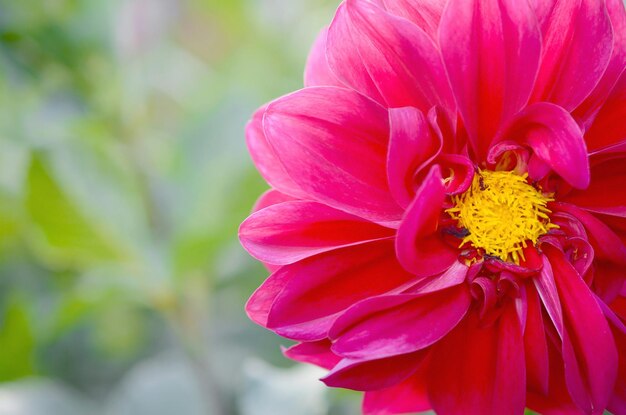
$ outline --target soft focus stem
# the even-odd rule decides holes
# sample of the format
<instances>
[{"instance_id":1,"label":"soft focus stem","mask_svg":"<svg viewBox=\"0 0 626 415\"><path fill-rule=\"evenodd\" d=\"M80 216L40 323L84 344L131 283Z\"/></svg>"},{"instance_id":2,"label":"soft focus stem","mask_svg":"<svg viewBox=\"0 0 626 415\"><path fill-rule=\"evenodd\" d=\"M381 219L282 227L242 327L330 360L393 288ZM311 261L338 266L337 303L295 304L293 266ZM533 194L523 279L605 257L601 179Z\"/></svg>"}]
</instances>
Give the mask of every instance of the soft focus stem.
<instances>
[{"instance_id":1,"label":"soft focus stem","mask_svg":"<svg viewBox=\"0 0 626 415\"><path fill-rule=\"evenodd\" d=\"M199 385L209 415L227 415L230 413L227 402L224 400L224 396L221 392L221 387L213 373L210 360L207 354L205 345L202 334L203 330L192 312L183 305L170 310L166 314L166 316L185 355L192 371Z\"/></svg>"}]
</instances>

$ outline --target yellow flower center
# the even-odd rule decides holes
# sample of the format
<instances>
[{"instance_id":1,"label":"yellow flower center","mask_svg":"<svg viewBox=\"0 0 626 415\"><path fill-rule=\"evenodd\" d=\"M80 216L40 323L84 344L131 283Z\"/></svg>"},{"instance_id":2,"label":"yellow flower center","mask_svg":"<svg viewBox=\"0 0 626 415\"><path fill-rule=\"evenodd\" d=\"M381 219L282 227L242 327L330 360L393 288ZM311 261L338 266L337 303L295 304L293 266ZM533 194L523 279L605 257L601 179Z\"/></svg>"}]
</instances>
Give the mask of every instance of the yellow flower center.
<instances>
[{"instance_id":1,"label":"yellow flower center","mask_svg":"<svg viewBox=\"0 0 626 415\"><path fill-rule=\"evenodd\" d=\"M455 207L446 210L458 223L460 227L467 229L468 235L462 240L460 247L469 243L475 248L483 250L486 255L493 256L505 261L511 261L517 264L524 258L523 249L527 247L529 242L536 243L539 237L557 226L550 223L548 214L552 212L547 207L547 203L552 200L527 182L527 173L521 176L511 171L485 171L477 171L469 189L461 195L452 197Z\"/></svg>"}]
</instances>

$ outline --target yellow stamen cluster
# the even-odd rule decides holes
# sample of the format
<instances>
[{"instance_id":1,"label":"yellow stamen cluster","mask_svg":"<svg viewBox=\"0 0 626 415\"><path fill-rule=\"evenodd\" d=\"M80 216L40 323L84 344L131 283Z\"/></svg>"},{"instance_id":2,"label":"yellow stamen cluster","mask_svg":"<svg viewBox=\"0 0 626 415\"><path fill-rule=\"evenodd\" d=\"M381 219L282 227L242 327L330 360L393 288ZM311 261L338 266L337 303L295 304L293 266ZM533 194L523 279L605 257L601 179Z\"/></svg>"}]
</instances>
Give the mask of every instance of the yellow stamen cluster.
<instances>
[{"instance_id":1,"label":"yellow stamen cluster","mask_svg":"<svg viewBox=\"0 0 626 415\"><path fill-rule=\"evenodd\" d=\"M479 171L475 174L471 187L463 194L452 197L456 207L445 210L458 222L459 226L466 229L469 233L461 242L460 247L468 243L488 255L519 264L520 259L524 259L523 248L527 247L529 241L534 244L540 236L558 226L551 224L548 214L552 212L547 207L547 203L552 200L527 182L527 174L519 175L511 171Z\"/></svg>"}]
</instances>

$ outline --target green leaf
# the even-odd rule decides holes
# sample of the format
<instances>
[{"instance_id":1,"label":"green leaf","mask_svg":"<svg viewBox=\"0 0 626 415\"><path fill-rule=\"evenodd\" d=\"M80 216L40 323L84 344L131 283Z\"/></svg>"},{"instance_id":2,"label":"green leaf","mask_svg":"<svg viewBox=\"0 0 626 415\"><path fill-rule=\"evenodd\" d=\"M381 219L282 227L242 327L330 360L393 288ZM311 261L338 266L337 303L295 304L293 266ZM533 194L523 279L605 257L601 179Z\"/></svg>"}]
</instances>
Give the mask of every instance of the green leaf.
<instances>
[{"instance_id":1,"label":"green leaf","mask_svg":"<svg viewBox=\"0 0 626 415\"><path fill-rule=\"evenodd\" d=\"M125 256L121 250L111 239L107 232L91 222L76 206L51 175L44 164L40 157L34 156L29 169L27 180L26 209L39 233L34 242L48 261L65 265L73 265L84 266L95 261L120 260Z\"/></svg>"},{"instance_id":2,"label":"green leaf","mask_svg":"<svg viewBox=\"0 0 626 415\"><path fill-rule=\"evenodd\" d=\"M5 381L12 380L27 376L34 373L33 362L33 354L35 342L29 321L27 311L24 304L15 300L10 302L4 314L4 318L0 327L0 381Z\"/></svg>"}]
</instances>

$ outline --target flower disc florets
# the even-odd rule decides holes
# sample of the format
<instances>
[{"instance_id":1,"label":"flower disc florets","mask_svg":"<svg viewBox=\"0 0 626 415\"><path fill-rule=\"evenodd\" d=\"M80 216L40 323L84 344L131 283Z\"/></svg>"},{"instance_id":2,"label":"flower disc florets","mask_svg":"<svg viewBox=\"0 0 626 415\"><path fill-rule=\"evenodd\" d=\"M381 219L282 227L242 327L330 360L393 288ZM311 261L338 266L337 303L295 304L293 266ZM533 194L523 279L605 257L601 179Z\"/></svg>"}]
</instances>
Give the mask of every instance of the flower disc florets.
<instances>
[{"instance_id":1,"label":"flower disc florets","mask_svg":"<svg viewBox=\"0 0 626 415\"><path fill-rule=\"evenodd\" d=\"M471 244L475 248L483 250L485 254L518 264L523 257L523 249L527 247L529 241L534 245L540 236L557 226L550 223L548 203L553 200L527 182L527 174L519 175L510 171L479 171L475 174L472 184L468 190L461 195L453 197L454 207L446 210L469 234L462 240L461 245Z\"/></svg>"}]
</instances>

